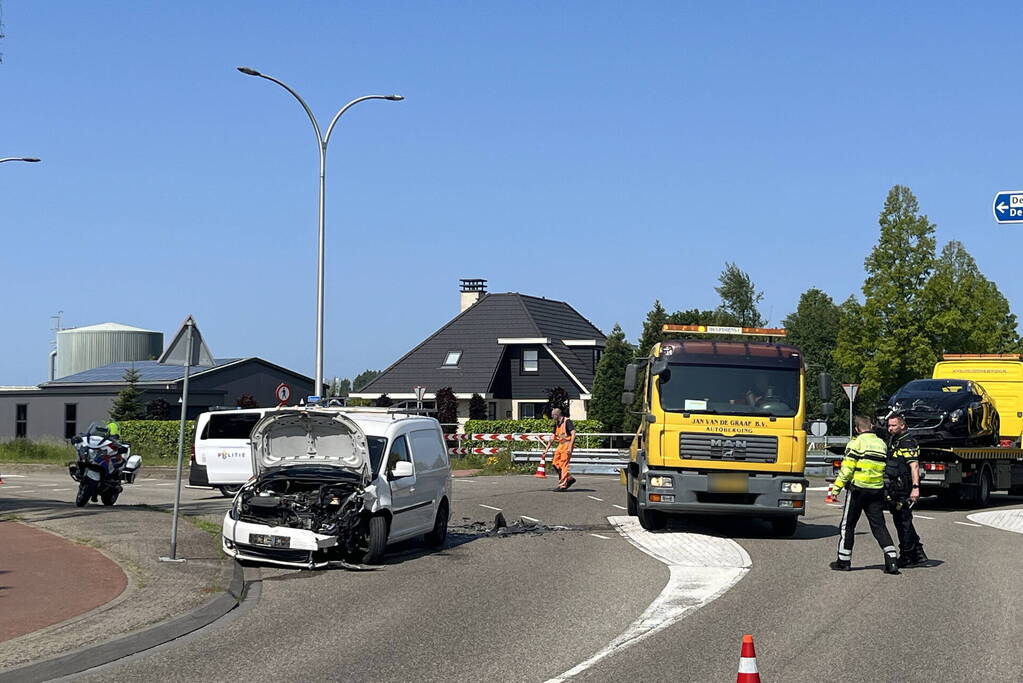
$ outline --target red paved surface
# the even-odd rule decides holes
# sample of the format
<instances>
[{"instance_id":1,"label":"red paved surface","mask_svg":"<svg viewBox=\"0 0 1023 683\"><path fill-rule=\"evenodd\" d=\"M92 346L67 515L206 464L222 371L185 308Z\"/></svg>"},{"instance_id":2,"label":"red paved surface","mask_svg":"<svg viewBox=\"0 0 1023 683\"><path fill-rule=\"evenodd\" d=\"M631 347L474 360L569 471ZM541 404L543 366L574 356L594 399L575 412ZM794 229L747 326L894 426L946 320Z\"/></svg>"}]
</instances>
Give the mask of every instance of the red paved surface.
<instances>
[{"instance_id":1,"label":"red paved surface","mask_svg":"<svg viewBox=\"0 0 1023 683\"><path fill-rule=\"evenodd\" d=\"M127 586L127 578L119 566L94 549L73 543L58 536L18 522L2 521L0 525L0 642L22 635L86 612L106 603L120 595Z\"/></svg>"}]
</instances>

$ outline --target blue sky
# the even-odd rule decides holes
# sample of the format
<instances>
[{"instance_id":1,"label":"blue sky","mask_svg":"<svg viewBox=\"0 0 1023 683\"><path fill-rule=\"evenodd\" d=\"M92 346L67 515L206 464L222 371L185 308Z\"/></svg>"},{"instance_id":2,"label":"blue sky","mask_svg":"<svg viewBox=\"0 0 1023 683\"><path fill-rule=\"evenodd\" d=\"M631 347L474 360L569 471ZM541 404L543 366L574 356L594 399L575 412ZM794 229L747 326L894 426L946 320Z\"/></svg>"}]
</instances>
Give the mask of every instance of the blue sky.
<instances>
[{"instance_id":1,"label":"blue sky","mask_svg":"<svg viewBox=\"0 0 1023 683\"><path fill-rule=\"evenodd\" d=\"M326 373L343 376L386 366L456 313L459 277L487 277L492 291L515 291L567 300L606 332L619 321L633 339L655 297L669 309L716 306L715 283L726 261L735 261L765 293L763 312L778 324L808 287L819 286L838 300L860 290L864 257L877 239L877 214L892 183L908 184L937 228L939 243L960 239L1021 314L1023 305L1017 250L1020 229L993 223L991 201L996 190L1023 188L1016 146L1023 91L1015 85L1022 45L1010 28L1020 23L1020 4L834 3L528 2L173 2L2 0L7 37L0 42L0 156L39 156L43 164L0 164L0 219L4 330L0 343L0 384L32 384L44 380L52 314L63 309L65 325L84 325L111 320L172 333L186 314L194 314L216 356L257 355L308 374L313 372L317 156L310 126L298 104L276 85L234 71L244 64L281 78L301 92L324 124L344 102L367 93L402 93L406 102L365 102L348 112L331 140L328 162Z\"/></svg>"}]
</instances>

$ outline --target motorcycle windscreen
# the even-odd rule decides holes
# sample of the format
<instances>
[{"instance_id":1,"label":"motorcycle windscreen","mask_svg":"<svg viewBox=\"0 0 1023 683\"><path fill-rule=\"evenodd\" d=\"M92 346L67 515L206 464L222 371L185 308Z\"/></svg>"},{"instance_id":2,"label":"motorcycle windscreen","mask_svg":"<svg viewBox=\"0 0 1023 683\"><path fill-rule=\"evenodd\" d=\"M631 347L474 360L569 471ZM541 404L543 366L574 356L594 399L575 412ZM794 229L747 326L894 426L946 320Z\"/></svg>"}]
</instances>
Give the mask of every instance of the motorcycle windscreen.
<instances>
[{"instance_id":1,"label":"motorcycle windscreen","mask_svg":"<svg viewBox=\"0 0 1023 683\"><path fill-rule=\"evenodd\" d=\"M270 412L253 427L251 438L255 463L260 471L277 466L320 464L347 468L368 475L368 449L365 435L355 422L338 411L308 409L282 409Z\"/></svg>"}]
</instances>

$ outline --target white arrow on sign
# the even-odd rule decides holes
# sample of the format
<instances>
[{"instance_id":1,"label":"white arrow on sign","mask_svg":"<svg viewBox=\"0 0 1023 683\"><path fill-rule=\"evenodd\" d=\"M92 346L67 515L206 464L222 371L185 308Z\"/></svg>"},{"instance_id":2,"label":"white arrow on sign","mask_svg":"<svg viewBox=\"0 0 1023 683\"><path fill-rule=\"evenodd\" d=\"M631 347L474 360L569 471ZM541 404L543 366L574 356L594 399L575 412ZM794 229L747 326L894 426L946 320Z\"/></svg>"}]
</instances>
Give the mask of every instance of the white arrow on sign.
<instances>
[{"instance_id":1,"label":"white arrow on sign","mask_svg":"<svg viewBox=\"0 0 1023 683\"><path fill-rule=\"evenodd\" d=\"M855 399L860 385L851 383L843 383L842 387L851 404Z\"/></svg>"},{"instance_id":2,"label":"white arrow on sign","mask_svg":"<svg viewBox=\"0 0 1023 683\"><path fill-rule=\"evenodd\" d=\"M997 210L1001 213L1004 213L1009 207L1003 202L1000 203L996 205Z\"/></svg>"}]
</instances>

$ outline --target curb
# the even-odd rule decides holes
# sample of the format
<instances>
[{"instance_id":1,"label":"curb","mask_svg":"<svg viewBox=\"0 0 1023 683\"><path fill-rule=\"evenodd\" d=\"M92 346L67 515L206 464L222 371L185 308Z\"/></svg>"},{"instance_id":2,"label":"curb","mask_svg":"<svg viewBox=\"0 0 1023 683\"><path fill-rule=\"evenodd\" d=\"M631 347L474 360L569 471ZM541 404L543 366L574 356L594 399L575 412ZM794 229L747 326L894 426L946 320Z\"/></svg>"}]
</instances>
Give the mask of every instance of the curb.
<instances>
[{"instance_id":1,"label":"curb","mask_svg":"<svg viewBox=\"0 0 1023 683\"><path fill-rule=\"evenodd\" d=\"M238 606L245 596L248 586L244 579L242 566L235 561L231 581L227 590L203 605L184 615L117 639L26 665L0 672L0 683L37 683L79 673L155 647L181 637L216 621Z\"/></svg>"}]
</instances>

